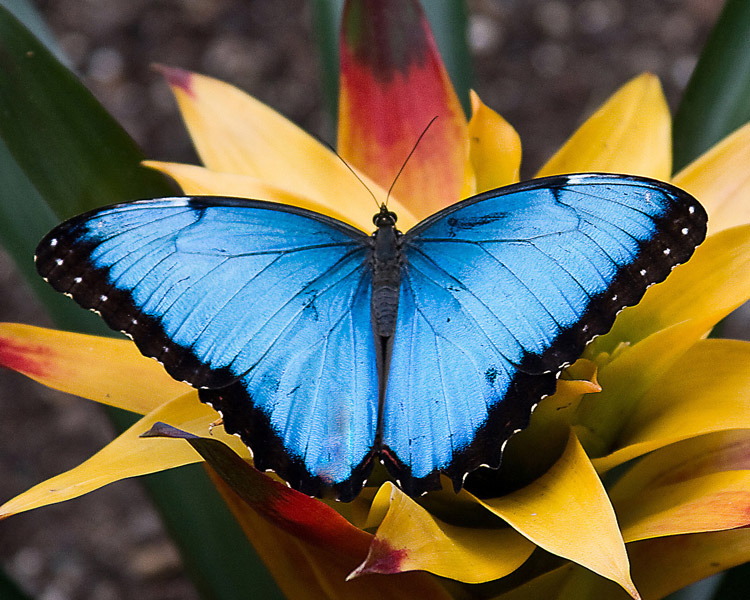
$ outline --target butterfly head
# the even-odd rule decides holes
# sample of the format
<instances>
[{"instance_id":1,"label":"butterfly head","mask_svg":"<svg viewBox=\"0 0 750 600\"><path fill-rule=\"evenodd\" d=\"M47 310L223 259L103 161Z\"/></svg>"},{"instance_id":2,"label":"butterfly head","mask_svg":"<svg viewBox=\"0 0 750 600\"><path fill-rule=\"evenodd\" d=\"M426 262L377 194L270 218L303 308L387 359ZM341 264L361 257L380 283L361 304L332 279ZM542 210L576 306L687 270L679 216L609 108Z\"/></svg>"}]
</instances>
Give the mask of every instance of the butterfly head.
<instances>
[{"instance_id":1,"label":"butterfly head","mask_svg":"<svg viewBox=\"0 0 750 600\"><path fill-rule=\"evenodd\" d=\"M397 220L397 215L393 212L388 210L385 204L381 204L380 211L373 216L373 222L377 228L390 227L394 227Z\"/></svg>"}]
</instances>

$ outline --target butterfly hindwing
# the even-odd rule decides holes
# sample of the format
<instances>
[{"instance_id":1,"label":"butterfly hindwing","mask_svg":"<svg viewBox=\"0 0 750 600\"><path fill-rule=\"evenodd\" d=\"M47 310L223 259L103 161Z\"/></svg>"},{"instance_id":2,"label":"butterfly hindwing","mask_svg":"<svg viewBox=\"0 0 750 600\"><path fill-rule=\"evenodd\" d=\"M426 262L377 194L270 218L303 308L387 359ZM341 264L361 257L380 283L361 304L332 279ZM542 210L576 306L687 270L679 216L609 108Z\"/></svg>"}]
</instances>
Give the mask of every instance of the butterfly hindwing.
<instances>
[{"instance_id":1,"label":"butterfly hindwing","mask_svg":"<svg viewBox=\"0 0 750 600\"><path fill-rule=\"evenodd\" d=\"M295 488L311 495L323 495L328 488L340 499L349 501L359 493L371 469L377 417L377 373L373 337L369 326L371 277L360 256L358 266L347 262L344 276L335 269L318 279L304 310L284 308L280 313L286 324L267 351L239 381L225 388L200 390L200 397L222 413L227 431L239 434L254 452L256 468L274 470Z\"/></svg>"},{"instance_id":2,"label":"butterfly hindwing","mask_svg":"<svg viewBox=\"0 0 750 600\"><path fill-rule=\"evenodd\" d=\"M258 468L272 468L312 495L330 486L352 497L358 492L370 467L377 417L377 379L374 343L369 325L371 276L366 264L368 237L355 229L311 212L271 203L221 198L169 198L124 204L97 210L66 222L48 234L37 249L37 269L55 288L72 296L79 303L100 313L109 325L130 335L144 354L157 358L172 376L202 389L200 397L222 412L227 432L238 433L254 452Z\"/></svg>"},{"instance_id":3,"label":"butterfly hindwing","mask_svg":"<svg viewBox=\"0 0 750 600\"><path fill-rule=\"evenodd\" d=\"M402 237L403 266L399 310L382 418L382 445L387 467L411 495L437 487L439 472L447 474L459 489L466 474L481 465L498 466L502 448L513 432L527 425L531 411L541 397L554 392L556 376L564 366L577 359L589 339L610 329L618 310L638 302L648 286L665 278L674 265L686 261L705 235L705 212L692 197L669 185L637 177L592 174L553 177L503 188L463 201L423 221Z\"/></svg>"}]
</instances>

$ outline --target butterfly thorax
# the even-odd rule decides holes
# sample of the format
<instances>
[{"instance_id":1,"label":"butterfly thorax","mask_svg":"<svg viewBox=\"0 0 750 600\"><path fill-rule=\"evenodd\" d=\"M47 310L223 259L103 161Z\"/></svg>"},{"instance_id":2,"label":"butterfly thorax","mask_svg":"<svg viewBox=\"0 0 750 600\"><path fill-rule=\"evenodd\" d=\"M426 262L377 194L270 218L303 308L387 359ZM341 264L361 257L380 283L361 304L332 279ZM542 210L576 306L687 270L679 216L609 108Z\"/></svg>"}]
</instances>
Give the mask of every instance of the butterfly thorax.
<instances>
[{"instance_id":1,"label":"butterfly thorax","mask_svg":"<svg viewBox=\"0 0 750 600\"><path fill-rule=\"evenodd\" d=\"M393 336L395 330L399 299L399 292L401 280L402 256L400 239L402 234L395 228L396 216L382 204L380 212L373 217L373 223L378 227L372 237L372 250L371 259L373 282L372 280L371 311L373 330L376 335L389 338Z\"/></svg>"}]
</instances>

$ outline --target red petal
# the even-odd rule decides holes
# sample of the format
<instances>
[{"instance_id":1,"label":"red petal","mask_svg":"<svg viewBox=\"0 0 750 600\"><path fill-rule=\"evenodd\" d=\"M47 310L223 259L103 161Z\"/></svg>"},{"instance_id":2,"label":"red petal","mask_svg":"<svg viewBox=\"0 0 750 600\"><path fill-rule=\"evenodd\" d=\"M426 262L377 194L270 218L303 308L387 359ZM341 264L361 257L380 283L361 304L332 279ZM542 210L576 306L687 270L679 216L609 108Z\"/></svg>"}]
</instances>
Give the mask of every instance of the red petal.
<instances>
[{"instance_id":1,"label":"red petal","mask_svg":"<svg viewBox=\"0 0 750 600\"><path fill-rule=\"evenodd\" d=\"M338 146L341 155L385 188L389 188L417 140L434 117L438 117L422 139L395 186L394 194L419 216L425 216L460 199L473 191L473 179L468 163L468 132L466 119L438 52L427 21L418 3L413 0L350 0L345 6L341 45L341 79Z\"/></svg>"}]
</instances>

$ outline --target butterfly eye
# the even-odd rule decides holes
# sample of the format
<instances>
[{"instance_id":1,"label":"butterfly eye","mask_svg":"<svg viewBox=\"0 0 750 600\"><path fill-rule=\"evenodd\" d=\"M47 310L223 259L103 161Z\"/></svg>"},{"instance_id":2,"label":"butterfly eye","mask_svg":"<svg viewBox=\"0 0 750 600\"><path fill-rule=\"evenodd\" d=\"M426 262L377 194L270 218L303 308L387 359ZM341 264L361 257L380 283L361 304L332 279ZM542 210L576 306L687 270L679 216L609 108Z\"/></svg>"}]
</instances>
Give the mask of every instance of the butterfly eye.
<instances>
[{"instance_id":1,"label":"butterfly eye","mask_svg":"<svg viewBox=\"0 0 750 600\"><path fill-rule=\"evenodd\" d=\"M376 213L373 217L373 224L377 227L386 226L390 226L395 225L397 220L397 216L394 212L388 211L383 208L380 212Z\"/></svg>"}]
</instances>

